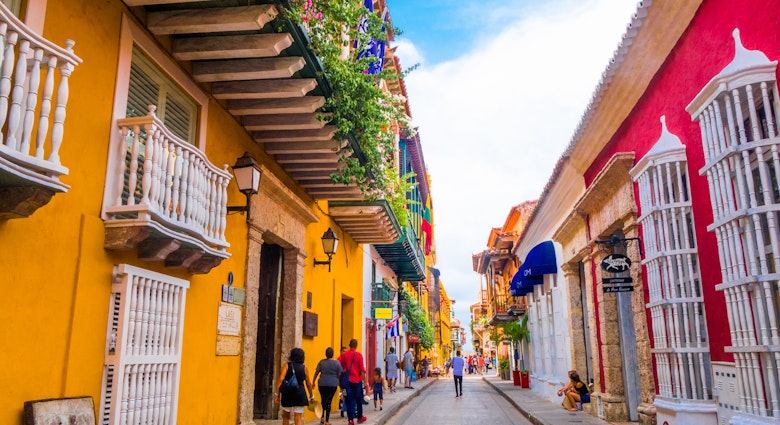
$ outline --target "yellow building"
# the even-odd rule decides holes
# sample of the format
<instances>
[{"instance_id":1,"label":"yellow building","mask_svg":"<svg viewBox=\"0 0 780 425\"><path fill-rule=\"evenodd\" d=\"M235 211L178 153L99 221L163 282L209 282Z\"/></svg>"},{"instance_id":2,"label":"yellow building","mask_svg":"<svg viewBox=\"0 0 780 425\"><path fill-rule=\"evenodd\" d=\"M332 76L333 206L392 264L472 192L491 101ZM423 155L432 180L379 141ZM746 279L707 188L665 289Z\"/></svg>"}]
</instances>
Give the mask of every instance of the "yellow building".
<instances>
[{"instance_id":1,"label":"yellow building","mask_svg":"<svg viewBox=\"0 0 780 425\"><path fill-rule=\"evenodd\" d=\"M20 424L25 401L87 396L100 423L120 423L142 415L152 423L253 423L253 419L277 416L272 394L280 366L293 346L307 352L306 364L312 371L328 346L338 347L364 335L367 234L343 227L364 200L358 186L329 184L329 176L338 170L342 140L334 140L335 128L316 118L327 94L316 59L305 49L303 29L273 20L279 14L274 3L237 6L232 2L168 4L165 0L3 0L0 18L6 41L0 80L0 242L5 248L1 257L0 349L0 424ZM373 243L395 243L400 229L377 224L366 229ZM338 238L335 255L323 253L323 235ZM371 210L380 219L393 214L387 203ZM259 187L240 190L244 175L259 181ZM354 202L343 209L337 202Z\"/></svg>"}]
</instances>

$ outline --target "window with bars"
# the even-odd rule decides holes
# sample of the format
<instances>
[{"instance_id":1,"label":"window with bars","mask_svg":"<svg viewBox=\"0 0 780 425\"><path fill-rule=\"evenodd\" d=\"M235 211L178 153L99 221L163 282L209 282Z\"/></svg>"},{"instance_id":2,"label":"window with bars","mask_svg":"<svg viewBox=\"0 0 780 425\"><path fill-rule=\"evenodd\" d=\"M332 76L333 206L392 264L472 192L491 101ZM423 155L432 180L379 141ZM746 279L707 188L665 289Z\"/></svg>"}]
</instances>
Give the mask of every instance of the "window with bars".
<instances>
[{"instance_id":1,"label":"window with bars","mask_svg":"<svg viewBox=\"0 0 780 425\"><path fill-rule=\"evenodd\" d=\"M185 141L195 145L198 107L195 102L191 99L165 74L145 55L137 48L133 48L126 117L144 116L148 114L150 105L156 106L156 115L173 134Z\"/></svg>"},{"instance_id":2,"label":"window with bars","mask_svg":"<svg viewBox=\"0 0 780 425\"><path fill-rule=\"evenodd\" d=\"M699 124L706 162L700 173L708 178L714 221L710 228L716 234L723 282L715 288L724 292L732 346L725 349L734 353L740 404L738 413L780 419L780 280L776 274L780 260L780 193L778 189L780 162L777 152L780 146L777 129L778 91L776 77L777 61L770 62L764 53L758 50L748 51L741 43L739 30L733 32L735 51L734 60L706 85L687 108L693 120Z\"/></svg>"},{"instance_id":3,"label":"window with bars","mask_svg":"<svg viewBox=\"0 0 780 425\"><path fill-rule=\"evenodd\" d=\"M645 257L643 264L647 271L649 299L647 307L650 311L653 336L652 354L656 365L659 396L668 399L712 400L712 388L711 366L700 278L698 253L694 232L694 221L689 191L686 148L677 137L669 132L662 116L662 131L659 140L631 171L634 181L638 183L641 211L640 222L642 226Z\"/></svg>"},{"instance_id":4,"label":"window with bars","mask_svg":"<svg viewBox=\"0 0 780 425\"><path fill-rule=\"evenodd\" d=\"M99 423L103 425L146 424L175 423L176 419L186 292L189 286L188 281L123 264L116 267L110 302Z\"/></svg>"}]
</instances>

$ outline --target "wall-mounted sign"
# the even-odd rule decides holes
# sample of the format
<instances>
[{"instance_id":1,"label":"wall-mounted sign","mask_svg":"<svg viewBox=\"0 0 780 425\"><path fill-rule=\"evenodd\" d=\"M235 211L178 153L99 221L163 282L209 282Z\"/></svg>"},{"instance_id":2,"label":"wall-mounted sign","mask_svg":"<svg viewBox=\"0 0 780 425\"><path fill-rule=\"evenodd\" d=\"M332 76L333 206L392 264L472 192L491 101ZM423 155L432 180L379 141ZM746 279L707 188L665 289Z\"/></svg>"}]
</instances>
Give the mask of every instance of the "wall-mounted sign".
<instances>
[{"instance_id":1,"label":"wall-mounted sign","mask_svg":"<svg viewBox=\"0 0 780 425\"><path fill-rule=\"evenodd\" d=\"M632 277L618 277L614 278L603 278L602 281L603 284L618 284L633 283L633 281Z\"/></svg>"},{"instance_id":2,"label":"wall-mounted sign","mask_svg":"<svg viewBox=\"0 0 780 425\"><path fill-rule=\"evenodd\" d=\"M420 341L420 336L416 334L409 334L408 337L408 342L411 343L419 343Z\"/></svg>"},{"instance_id":3,"label":"wall-mounted sign","mask_svg":"<svg viewBox=\"0 0 780 425\"><path fill-rule=\"evenodd\" d=\"M606 293L612 293L633 292L635 288L631 285L618 285L610 286L604 285L603 288L603 292Z\"/></svg>"},{"instance_id":4,"label":"wall-mounted sign","mask_svg":"<svg viewBox=\"0 0 780 425\"><path fill-rule=\"evenodd\" d=\"M375 320L376 319L392 319L392 308L388 308L378 307L374 309Z\"/></svg>"},{"instance_id":5,"label":"wall-mounted sign","mask_svg":"<svg viewBox=\"0 0 780 425\"><path fill-rule=\"evenodd\" d=\"M610 254L604 258L601 262L601 269L607 272L619 273L628 271L631 265L631 261L626 255L620 254Z\"/></svg>"},{"instance_id":6,"label":"wall-mounted sign","mask_svg":"<svg viewBox=\"0 0 780 425\"><path fill-rule=\"evenodd\" d=\"M217 334L222 335L237 336L240 334L241 326L241 307L233 304L225 303L220 303L218 313Z\"/></svg>"}]
</instances>

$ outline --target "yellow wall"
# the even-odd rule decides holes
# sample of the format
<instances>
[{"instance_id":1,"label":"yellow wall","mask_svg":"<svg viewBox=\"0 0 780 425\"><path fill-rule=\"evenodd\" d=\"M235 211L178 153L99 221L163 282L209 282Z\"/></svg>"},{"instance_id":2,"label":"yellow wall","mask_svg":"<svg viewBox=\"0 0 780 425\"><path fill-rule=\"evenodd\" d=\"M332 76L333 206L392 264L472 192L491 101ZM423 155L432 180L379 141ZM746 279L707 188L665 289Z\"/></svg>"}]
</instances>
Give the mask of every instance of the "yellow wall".
<instances>
[{"instance_id":1,"label":"yellow wall","mask_svg":"<svg viewBox=\"0 0 780 425\"><path fill-rule=\"evenodd\" d=\"M4 248L0 260L0 324L0 366L0 424L21 424L23 403L30 400L88 395L99 407L113 266L122 262L191 281L187 294L178 418L178 423L236 423L240 357L215 355L217 314L222 287L230 270L235 274L235 287L244 287L247 241L247 230L243 215L228 215L226 236L232 256L205 276L163 267L161 263L138 261L135 251L115 252L104 250L104 227L100 215L110 133L114 130L112 119L121 17L126 8L120 0L48 0L44 37L60 44L67 38L76 40L75 53L85 61L73 71L61 158L71 173L61 179L72 187L67 193L59 194L30 218L0 221L0 242ZM313 293L312 311L319 313L319 336L302 340L311 374L327 346L333 346L337 353L341 342L341 301L343 297L356 299L346 311L344 339L362 334L362 258L359 246L323 214L320 222L309 226L307 233L303 304L308 290ZM232 164L246 150L278 176L280 169L255 144L233 118L212 101L208 108L206 153L212 164ZM334 257L331 274L325 266L311 267L312 258L324 259L319 237L332 226L340 238L339 251ZM229 204L243 203L243 198L233 184L229 185ZM289 185L289 177L279 176Z\"/></svg>"}]
</instances>

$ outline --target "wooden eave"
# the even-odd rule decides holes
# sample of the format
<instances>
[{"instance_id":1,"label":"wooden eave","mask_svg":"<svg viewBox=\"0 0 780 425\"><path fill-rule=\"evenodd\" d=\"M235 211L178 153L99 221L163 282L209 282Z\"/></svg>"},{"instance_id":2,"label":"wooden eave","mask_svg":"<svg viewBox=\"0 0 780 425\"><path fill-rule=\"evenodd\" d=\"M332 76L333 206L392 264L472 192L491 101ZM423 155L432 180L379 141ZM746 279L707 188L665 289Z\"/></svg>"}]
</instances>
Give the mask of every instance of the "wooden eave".
<instances>
[{"instance_id":1,"label":"wooden eave","mask_svg":"<svg viewBox=\"0 0 780 425\"><path fill-rule=\"evenodd\" d=\"M385 199L373 202L358 201L346 202L330 201L328 207L328 214L334 221L358 243L379 244L393 244L401 237L401 228L389 204Z\"/></svg>"},{"instance_id":2,"label":"wooden eave","mask_svg":"<svg viewBox=\"0 0 780 425\"><path fill-rule=\"evenodd\" d=\"M328 184L324 181L343 167L342 158L350 155L356 147L356 142L335 138L336 127L328 124L330 114L321 110L332 90L322 75L320 63L307 48L303 30L276 19L280 2L268 0L125 0L123 1L163 46L169 46L169 53L216 99L237 119L255 141L313 198L319 200L343 199L363 200L363 194L356 184ZM355 156L360 160L360 151Z\"/></svg>"}]
</instances>

